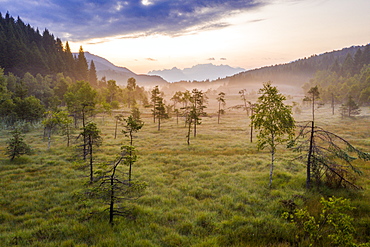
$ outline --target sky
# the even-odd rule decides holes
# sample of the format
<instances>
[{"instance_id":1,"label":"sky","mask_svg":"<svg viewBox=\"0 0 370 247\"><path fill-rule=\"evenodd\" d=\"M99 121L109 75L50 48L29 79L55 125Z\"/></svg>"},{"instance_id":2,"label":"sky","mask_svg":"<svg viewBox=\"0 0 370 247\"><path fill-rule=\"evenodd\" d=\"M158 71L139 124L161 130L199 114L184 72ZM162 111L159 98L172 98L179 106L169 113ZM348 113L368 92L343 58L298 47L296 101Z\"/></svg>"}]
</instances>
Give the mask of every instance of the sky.
<instances>
[{"instance_id":1,"label":"sky","mask_svg":"<svg viewBox=\"0 0 370 247\"><path fill-rule=\"evenodd\" d=\"M13 17L20 17L24 22L41 31L46 29L64 42L68 41L73 52L78 52L80 45L86 51L107 59L116 65L125 67L138 74L145 74L153 70L169 69L176 67L180 69L192 67L197 64L212 63L216 65L225 64L246 69L251 69L288 62L313 55L356 45L365 45L370 43L370 0L364 0L104 0L0 0L0 11L3 17L7 11Z\"/></svg>"}]
</instances>

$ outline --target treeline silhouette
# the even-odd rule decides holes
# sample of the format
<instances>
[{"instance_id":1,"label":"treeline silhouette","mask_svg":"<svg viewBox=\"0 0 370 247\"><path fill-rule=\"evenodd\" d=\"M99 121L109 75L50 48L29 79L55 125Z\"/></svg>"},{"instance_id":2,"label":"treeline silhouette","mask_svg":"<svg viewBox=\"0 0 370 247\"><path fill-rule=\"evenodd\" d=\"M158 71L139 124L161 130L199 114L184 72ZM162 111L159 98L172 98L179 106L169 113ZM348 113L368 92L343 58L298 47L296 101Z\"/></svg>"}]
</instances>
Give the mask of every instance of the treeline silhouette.
<instances>
[{"instance_id":1,"label":"treeline silhouette","mask_svg":"<svg viewBox=\"0 0 370 247\"><path fill-rule=\"evenodd\" d=\"M60 39L55 37L46 28L40 35L40 31L23 22L19 17L15 19L7 13L4 18L0 12L0 68L3 68L5 73L11 73L17 76L21 77L27 72L33 75L41 74L42 75L55 75L61 73L76 80L88 80L88 69L85 64L86 60L81 62L81 58L72 55L68 42L64 45Z\"/></svg>"},{"instance_id":2,"label":"treeline silhouette","mask_svg":"<svg viewBox=\"0 0 370 247\"><path fill-rule=\"evenodd\" d=\"M314 55L283 64L268 66L243 72L228 78L231 85L248 82L255 82L272 80L275 84L285 84L299 86L309 81L314 76L317 71L323 71L323 70L335 72L338 76L347 77L360 73L361 69L370 63L370 44L363 46L354 46L336 51L327 52L319 55Z\"/></svg>"}]
</instances>

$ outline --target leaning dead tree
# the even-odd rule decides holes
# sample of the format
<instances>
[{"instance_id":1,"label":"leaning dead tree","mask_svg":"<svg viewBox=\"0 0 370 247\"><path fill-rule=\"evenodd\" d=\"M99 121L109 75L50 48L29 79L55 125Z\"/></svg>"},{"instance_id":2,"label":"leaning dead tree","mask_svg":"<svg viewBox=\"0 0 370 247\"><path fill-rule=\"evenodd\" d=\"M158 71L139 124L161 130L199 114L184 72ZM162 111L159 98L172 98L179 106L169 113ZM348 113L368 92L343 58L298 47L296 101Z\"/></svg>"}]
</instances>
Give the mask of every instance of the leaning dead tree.
<instances>
[{"instance_id":1,"label":"leaning dead tree","mask_svg":"<svg viewBox=\"0 0 370 247\"><path fill-rule=\"evenodd\" d=\"M293 150L302 153L298 158L302 160L306 165L307 170L306 175L306 187L307 189L311 188L313 182L318 186L324 183L333 187L351 187L357 189L362 189L354 183L356 176L361 174L360 170L351 163L357 159L368 161L370 160L370 154L362 151L355 147L343 138L320 127L315 126L313 120L303 125L296 125L300 128L300 132L290 145Z\"/></svg>"}]
</instances>

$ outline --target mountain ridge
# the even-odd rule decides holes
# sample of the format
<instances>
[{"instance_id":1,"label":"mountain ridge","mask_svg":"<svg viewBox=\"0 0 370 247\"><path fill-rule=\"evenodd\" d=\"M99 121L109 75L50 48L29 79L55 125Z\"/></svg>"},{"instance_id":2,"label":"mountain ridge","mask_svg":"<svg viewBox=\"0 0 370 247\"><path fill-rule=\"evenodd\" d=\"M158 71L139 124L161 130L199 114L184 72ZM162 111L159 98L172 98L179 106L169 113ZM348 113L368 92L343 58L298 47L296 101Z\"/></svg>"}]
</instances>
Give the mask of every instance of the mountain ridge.
<instances>
[{"instance_id":1,"label":"mountain ridge","mask_svg":"<svg viewBox=\"0 0 370 247\"><path fill-rule=\"evenodd\" d=\"M105 58L91 53L87 51L84 54L89 66L92 60L93 61L97 71L97 75L99 79L104 77L108 80L116 80L117 84L122 86L126 86L127 80L132 77L136 79L136 83L140 86L143 86L148 88L152 87L156 85L161 85L169 83L159 76L148 75L142 74L137 74L125 67L116 66L111 62ZM72 54L76 55L79 53L74 53Z\"/></svg>"},{"instance_id":2,"label":"mountain ridge","mask_svg":"<svg viewBox=\"0 0 370 247\"><path fill-rule=\"evenodd\" d=\"M215 65L211 63L207 63L205 64L200 64L194 65L190 68L178 69L180 68L174 67L172 69L154 70L148 72L148 75L156 75L160 76L167 81L171 82L188 81L199 81L214 80L225 77L230 76L245 71L245 69L238 67L235 68L228 65Z\"/></svg>"}]
</instances>

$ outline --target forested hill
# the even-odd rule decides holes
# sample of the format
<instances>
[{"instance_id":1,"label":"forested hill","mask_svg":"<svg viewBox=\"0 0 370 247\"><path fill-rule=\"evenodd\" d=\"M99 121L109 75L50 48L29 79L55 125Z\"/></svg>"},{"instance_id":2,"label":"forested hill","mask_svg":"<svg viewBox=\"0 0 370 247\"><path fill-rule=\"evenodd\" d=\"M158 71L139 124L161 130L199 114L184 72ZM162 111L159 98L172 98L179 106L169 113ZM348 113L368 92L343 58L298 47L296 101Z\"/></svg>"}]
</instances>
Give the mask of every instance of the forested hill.
<instances>
[{"instance_id":1,"label":"forested hill","mask_svg":"<svg viewBox=\"0 0 370 247\"><path fill-rule=\"evenodd\" d=\"M273 81L274 84L280 84L301 87L313 77L317 71L327 70L336 72L339 75L345 76L357 74L365 64L370 64L370 44L363 46L354 46L336 51L328 52L318 55L313 55L310 57L296 60L289 63L264 67L240 73L223 80L231 87L238 87L247 83L259 83L267 81Z\"/></svg>"},{"instance_id":2,"label":"forested hill","mask_svg":"<svg viewBox=\"0 0 370 247\"><path fill-rule=\"evenodd\" d=\"M41 35L39 31L40 30L32 28L29 24L25 24L19 17L16 20L7 13L4 18L0 12L0 67L4 69L6 73L10 72L18 76L22 76L27 72L35 75L39 73L43 75L52 74L62 72L66 75L79 79L78 68L76 65L68 44L64 48L62 42L59 38L55 38L46 28Z\"/></svg>"}]
</instances>

